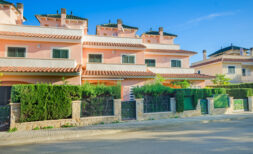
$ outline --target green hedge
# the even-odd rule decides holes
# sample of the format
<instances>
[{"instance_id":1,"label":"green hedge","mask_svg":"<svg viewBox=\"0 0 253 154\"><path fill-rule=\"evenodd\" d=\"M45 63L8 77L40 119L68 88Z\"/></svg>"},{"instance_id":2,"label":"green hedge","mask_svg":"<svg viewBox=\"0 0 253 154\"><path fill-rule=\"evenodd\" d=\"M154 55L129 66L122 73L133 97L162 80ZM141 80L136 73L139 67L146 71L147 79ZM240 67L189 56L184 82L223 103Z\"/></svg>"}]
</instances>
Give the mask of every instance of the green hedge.
<instances>
[{"instance_id":1,"label":"green hedge","mask_svg":"<svg viewBox=\"0 0 253 154\"><path fill-rule=\"evenodd\" d=\"M253 83L241 83L237 84L223 85L212 86L210 87L222 88L226 88L230 89L235 88L249 88L253 89Z\"/></svg>"},{"instance_id":2,"label":"green hedge","mask_svg":"<svg viewBox=\"0 0 253 154\"><path fill-rule=\"evenodd\" d=\"M172 88L164 86L161 84L157 83L155 84L148 84L141 87L135 87L133 90L133 92L135 96L135 98L144 98L144 95L153 96L170 95L174 93L174 90Z\"/></svg>"},{"instance_id":3,"label":"green hedge","mask_svg":"<svg viewBox=\"0 0 253 154\"><path fill-rule=\"evenodd\" d=\"M228 89L226 90L228 95L234 97L234 99L242 99L246 98L250 96L253 96L253 92L251 88L237 88L233 89Z\"/></svg>"},{"instance_id":4,"label":"green hedge","mask_svg":"<svg viewBox=\"0 0 253 154\"><path fill-rule=\"evenodd\" d=\"M80 99L80 89L72 86L66 85L58 85L38 84L34 85L30 84L28 85L14 85L12 89L12 102L21 102L21 114L20 121L23 122L38 121L47 120L60 119L69 118L71 115L71 101L73 100Z\"/></svg>"},{"instance_id":5,"label":"green hedge","mask_svg":"<svg viewBox=\"0 0 253 154\"><path fill-rule=\"evenodd\" d=\"M214 108L228 108L229 106L229 99L227 94L217 94L213 96L214 98Z\"/></svg>"},{"instance_id":6,"label":"green hedge","mask_svg":"<svg viewBox=\"0 0 253 154\"><path fill-rule=\"evenodd\" d=\"M106 97L104 96L113 97L115 99L120 99L121 97L121 86L122 85L118 84L115 86L108 86L101 84L95 85L89 84L91 83L86 83L81 86L81 88L82 98L84 99L94 97Z\"/></svg>"},{"instance_id":7,"label":"green hedge","mask_svg":"<svg viewBox=\"0 0 253 154\"><path fill-rule=\"evenodd\" d=\"M76 100L99 97L112 97L117 99L121 97L121 85L114 86L96 85L91 85L87 83L82 86L66 85L37 84L17 85L12 86L11 96L12 102L17 103L21 103L21 117L20 121L23 122L37 121L48 120L69 118L71 115L71 101Z\"/></svg>"}]
</instances>

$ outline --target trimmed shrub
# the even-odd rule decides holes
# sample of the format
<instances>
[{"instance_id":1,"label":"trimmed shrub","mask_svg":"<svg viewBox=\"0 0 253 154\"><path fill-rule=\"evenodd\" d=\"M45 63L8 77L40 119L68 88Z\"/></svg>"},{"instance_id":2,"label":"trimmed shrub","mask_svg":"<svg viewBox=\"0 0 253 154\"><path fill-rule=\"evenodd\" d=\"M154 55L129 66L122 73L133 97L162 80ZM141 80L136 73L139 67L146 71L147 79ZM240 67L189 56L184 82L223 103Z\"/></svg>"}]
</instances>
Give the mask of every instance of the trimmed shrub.
<instances>
[{"instance_id":1,"label":"trimmed shrub","mask_svg":"<svg viewBox=\"0 0 253 154\"><path fill-rule=\"evenodd\" d=\"M211 86L209 87L213 87L216 88L214 87L219 88L226 88L230 89L235 88L249 88L253 89L253 83L240 83L238 84L223 85L215 86Z\"/></svg>"},{"instance_id":2,"label":"trimmed shrub","mask_svg":"<svg viewBox=\"0 0 253 154\"><path fill-rule=\"evenodd\" d=\"M133 92L135 96L135 98L142 98L146 95L151 96L156 96L167 95L171 95L175 92L174 91L172 88L164 86L163 85L159 83L154 83L156 84L148 84L141 87L135 87L133 90Z\"/></svg>"},{"instance_id":3,"label":"trimmed shrub","mask_svg":"<svg viewBox=\"0 0 253 154\"><path fill-rule=\"evenodd\" d=\"M233 89L227 89L227 94L230 96L234 97L234 99L242 99L246 98L250 96L253 96L253 93L251 88L237 88Z\"/></svg>"},{"instance_id":4,"label":"trimmed shrub","mask_svg":"<svg viewBox=\"0 0 253 154\"><path fill-rule=\"evenodd\" d=\"M177 91L175 95L176 103L176 111L179 112L183 112L184 110L184 98L185 96L184 91L180 90L181 91Z\"/></svg>"}]
</instances>

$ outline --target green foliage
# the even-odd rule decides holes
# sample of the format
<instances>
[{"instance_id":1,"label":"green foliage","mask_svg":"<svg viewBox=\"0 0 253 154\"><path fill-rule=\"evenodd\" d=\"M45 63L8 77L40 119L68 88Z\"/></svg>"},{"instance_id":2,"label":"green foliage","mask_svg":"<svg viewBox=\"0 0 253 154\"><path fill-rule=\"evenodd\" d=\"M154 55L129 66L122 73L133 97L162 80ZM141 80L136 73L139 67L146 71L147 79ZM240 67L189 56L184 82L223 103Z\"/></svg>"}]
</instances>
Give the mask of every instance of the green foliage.
<instances>
[{"instance_id":1,"label":"green foliage","mask_svg":"<svg viewBox=\"0 0 253 154\"><path fill-rule=\"evenodd\" d=\"M42 129L51 129L55 127L52 126L45 126L47 127L42 127Z\"/></svg>"},{"instance_id":2,"label":"green foliage","mask_svg":"<svg viewBox=\"0 0 253 154\"><path fill-rule=\"evenodd\" d=\"M8 132L11 133L16 132L18 130L15 126L15 128L9 129Z\"/></svg>"},{"instance_id":3,"label":"green foliage","mask_svg":"<svg viewBox=\"0 0 253 154\"><path fill-rule=\"evenodd\" d=\"M185 95L184 91L180 90L182 91L177 91L175 95L176 103L176 111L179 112L183 112L184 110L184 99Z\"/></svg>"},{"instance_id":4,"label":"green foliage","mask_svg":"<svg viewBox=\"0 0 253 154\"><path fill-rule=\"evenodd\" d=\"M141 87L135 87L133 90L133 92L136 98L143 98L145 94L146 95L153 96L170 95L173 94L174 90L172 88L164 86L163 85L159 83L154 83L156 84L147 84Z\"/></svg>"},{"instance_id":5,"label":"green foliage","mask_svg":"<svg viewBox=\"0 0 253 154\"><path fill-rule=\"evenodd\" d=\"M40 130L40 128L38 126L33 129L34 130Z\"/></svg>"},{"instance_id":6,"label":"green foliage","mask_svg":"<svg viewBox=\"0 0 253 154\"><path fill-rule=\"evenodd\" d=\"M60 119L69 118L71 115L72 110L71 107L71 101L73 100L80 99L80 87L68 85L60 85L40 84L32 85L34 84L29 84L27 85L14 85L12 89L11 96L13 102L17 102L21 103L21 116L20 121L23 122L37 121L46 120Z\"/></svg>"},{"instance_id":7,"label":"green foliage","mask_svg":"<svg viewBox=\"0 0 253 154\"><path fill-rule=\"evenodd\" d=\"M232 80L230 78L226 78L224 74L216 74L216 75L215 79L212 80L213 84L218 85L227 85L231 83L228 81Z\"/></svg>"},{"instance_id":8,"label":"green foliage","mask_svg":"<svg viewBox=\"0 0 253 154\"><path fill-rule=\"evenodd\" d=\"M179 86L181 88L189 88L190 86L190 82L188 80L178 81L175 80L175 81L170 82L175 86Z\"/></svg>"},{"instance_id":9,"label":"green foliage","mask_svg":"<svg viewBox=\"0 0 253 154\"><path fill-rule=\"evenodd\" d=\"M156 84L161 84L166 80L159 74L158 73L155 77L154 82Z\"/></svg>"},{"instance_id":10,"label":"green foliage","mask_svg":"<svg viewBox=\"0 0 253 154\"><path fill-rule=\"evenodd\" d=\"M238 88L234 89L227 89L227 94L230 96L234 97L234 99L242 99L246 98L250 96L253 96L253 92L251 88Z\"/></svg>"},{"instance_id":11,"label":"green foliage","mask_svg":"<svg viewBox=\"0 0 253 154\"><path fill-rule=\"evenodd\" d=\"M121 97L121 86L119 82L116 86L107 86L103 84L93 85L89 83L86 83L81 86L82 98L86 98L95 97L106 96L104 97L111 96L115 99L120 99Z\"/></svg>"},{"instance_id":12,"label":"green foliage","mask_svg":"<svg viewBox=\"0 0 253 154\"><path fill-rule=\"evenodd\" d=\"M229 99L227 95L228 94L219 94L221 95L216 95L212 96L214 97L214 108L225 108L229 107Z\"/></svg>"},{"instance_id":13,"label":"green foliage","mask_svg":"<svg viewBox=\"0 0 253 154\"><path fill-rule=\"evenodd\" d=\"M4 76L2 75L4 74L0 73L0 77ZM1 79L0 81L0 87L1 85Z\"/></svg>"},{"instance_id":14,"label":"green foliage","mask_svg":"<svg viewBox=\"0 0 253 154\"><path fill-rule=\"evenodd\" d=\"M67 128L74 127L74 125L72 124L67 123L61 126L63 128Z\"/></svg>"}]
</instances>

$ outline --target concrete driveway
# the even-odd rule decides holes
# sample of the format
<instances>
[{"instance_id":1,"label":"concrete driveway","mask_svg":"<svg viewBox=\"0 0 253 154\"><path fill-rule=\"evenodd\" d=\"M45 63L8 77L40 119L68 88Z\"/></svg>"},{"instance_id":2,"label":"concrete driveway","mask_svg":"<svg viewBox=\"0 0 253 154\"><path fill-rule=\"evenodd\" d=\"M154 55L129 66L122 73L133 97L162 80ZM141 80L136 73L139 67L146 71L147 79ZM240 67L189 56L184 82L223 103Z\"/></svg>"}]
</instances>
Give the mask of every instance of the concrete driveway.
<instances>
[{"instance_id":1,"label":"concrete driveway","mask_svg":"<svg viewBox=\"0 0 253 154\"><path fill-rule=\"evenodd\" d=\"M41 153L69 153L73 154L77 153L84 154L154 154L183 153L225 153L234 154L253 153L253 118L247 118L249 119L235 120L222 122L200 123L195 124L183 123L167 126L163 126L156 128L151 128L144 130L132 132L124 132L111 135L105 135L88 137L81 140L69 140L61 142L54 142L43 144L37 144L6 147L0 147L0 153L5 154L20 153L18 154Z\"/></svg>"}]
</instances>

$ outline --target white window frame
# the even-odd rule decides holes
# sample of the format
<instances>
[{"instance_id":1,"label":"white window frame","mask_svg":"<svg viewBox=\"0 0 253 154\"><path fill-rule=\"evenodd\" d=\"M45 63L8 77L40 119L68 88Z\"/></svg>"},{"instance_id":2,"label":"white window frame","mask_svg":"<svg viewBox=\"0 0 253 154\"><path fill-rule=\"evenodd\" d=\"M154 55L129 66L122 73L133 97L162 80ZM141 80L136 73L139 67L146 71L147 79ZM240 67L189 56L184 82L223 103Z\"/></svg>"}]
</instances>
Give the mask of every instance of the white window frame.
<instances>
[{"instance_id":1,"label":"white window frame","mask_svg":"<svg viewBox=\"0 0 253 154\"><path fill-rule=\"evenodd\" d=\"M144 63L145 62L147 61L145 60L155 60L155 66L146 66L148 67L156 67L157 66L156 59L154 58L148 58L144 59ZM148 64L145 63L145 64L146 65Z\"/></svg>"},{"instance_id":2,"label":"white window frame","mask_svg":"<svg viewBox=\"0 0 253 154\"><path fill-rule=\"evenodd\" d=\"M52 47L51 50L51 59L71 59L71 52L70 48L64 47ZM53 50L55 49L63 49L68 50L68 58L53 58Z\"/></svg>"},{"instance_id":3,"label":"white window frame","mask_svg":"<svg viewBox=\"0 0 253 154\"><path fill-rule=\"evenodd\" d=\"M182 68L182 60L180 59L171 59L170 62L170 67L173 68ZM172 60L176 60L180 61L181 65L181 67L172 67Z\"/></svg>"},{"instance_id":4,"label":"white window frame","mask_svg":"<svg viewBox=\"0 0 253 154\"><path fill-rule=\"evenodd\" d=\"M134 56L134 63L133 64L136 64L136 54L121 54L121 60L121 64L131 64L133 63L123 63L123 58L122 58L124 55L129 56Z\"/></svg>"},{"instance_id":5,"label":"white window frame","mask_svg":"<svg viewBox=\"0 0 253 154\"><path fill-rule=\"evenodd\" d=\"M27 57L28 53L27 55L28 51L28 46L20 45L6 45L5 48L5 57L10 58L27 58ZM12 47L21 48L25 48L25 57L8 57L8 47Z\"/></svg>"},{"instance_id":6,"label":"white window frame","mask_svg":"<svg viewBox=\"0 0 253 154\"><path fill-rule=\"evenodd\" d=\"M228 65L227 68L227 74L234 75L232 74L236 74L236 66L232 65ZM229 73L229 67L234 67L234 73Z\"/></svg>"},{"instance_id":7,"label":"white window frame","mask_svg":"<svg viewBox=\"0 0 253 154\"><path fill-rule=\"evenodd\" d=\"M89 55L101 55L102 58L101 63L98 64L100 64L104 63L104 53L100 53L94 52L96 53L87 53L87 63L95 64L97 64L93 62L89 62Z\"/></svg>"}]
</instances>

